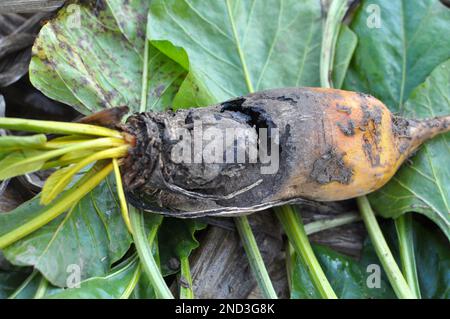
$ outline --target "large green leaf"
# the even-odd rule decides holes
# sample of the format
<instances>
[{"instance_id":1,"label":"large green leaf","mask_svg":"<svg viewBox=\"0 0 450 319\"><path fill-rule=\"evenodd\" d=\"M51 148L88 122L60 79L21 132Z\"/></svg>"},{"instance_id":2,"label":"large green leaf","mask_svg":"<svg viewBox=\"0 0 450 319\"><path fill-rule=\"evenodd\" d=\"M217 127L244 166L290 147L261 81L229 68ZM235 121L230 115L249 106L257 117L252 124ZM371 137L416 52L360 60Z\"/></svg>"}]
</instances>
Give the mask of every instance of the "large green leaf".
<instances>
[{"instance_id":1,"label":"large green leaf","mask_svg":"<svg viewBox=\"0 0 450 319\"><path fill-rule=\"evenodd\" d=\"M46 297L58 299L114 299L123 298L152 299L156 298L155 292L149 280L142 270L137 255L133 255L113 268L107 275L100 277L92 277L85 280L80 283L79 287L64 290L60 289L58 290L54 289L48 292ZM146 227L150 228L161 223L162 218L156 215L146 214L144 217ZM159 253L156 239L152 244L154 257L159 265Z\"/></svg>"},{"instance_id":2,"label":"large green leaf","mask_svg":"<svg viewBox=\"0 0 450 319\"><path fill-rule=\"evenodd\" d=\"M33 56L30 67L30 78L34 86L50 97L73 106L83 113L87 114L100 110L101 108L128 105L133 110L139 110L143 82L149 81L143 97L147 96L147 109L159 109L174 95L185 76L185 71L150 45L146 59L145 49L148 0L104 0L105 6L82 5L72 4L58 12L57 17L46 24L42 29L33 48Z\"/></svg>"},{"instance_id":3,"label":"large green leaf","mask_svg":"<svg viewBox=\"0 0 450 319\"><path fill-rule=\"evenodd\" d=\"M320 0L297 1L293 0L244 1L156 0L150 6L151 21L148 32L153 44L168 56L177 61L190 72L175 101L177 105L192 106L222 101L237 96L246 94L250 91L278 87L303 86L319 86L319 65L323 20ZM338 58L335 62L337 73L345 71L356 41L350 30L344 28L342 34L346 41L339 41ZM337 75L338 82L342 75Z\"/></svg>"},{"instance_id":4,"label":"large green leaf","mask_svg":"<svg viewBox=\"0 0 450 319\"><path fill-rule=\"evenodd\" d=\"M410 162L405 164L386 186L369 197L371 202L378 213L385 217L396 217L406 212L411 211L423 213L439 225L450 240L450 133L446 133L424 144ZM404 107L404 114L409 117L416 118L424 118L450 114L450 59L437 67L426 81L414 90Z\"/></svg>"},{"instance_id":5,"label":"large green leaf","mask_svg":"<svg viewBox=\"0 0 450 319\"><path fill-rule=\"evenodd\" d=\"M450 10L438 0L417 0L413 1L405 0L364 0L352 22L351 27L357 35L359 40L351 66L344 87L351 90L369 93L380 99L393 111L402 111L403 105L414 88L423 82L436 66L450 58L450 37L446 36L450 33ZM378 13L380 20L379 28L375 27Z\"/></svg>"},{"instance_id":6,"label":"large green leaf","mask_svg":"<svg viewBox=\"0 0 450 319\"><path fill-rule=\"evenodd\" d=\"M54 220L40 229L6 248L3 253L7 259L14 264L24 266L28 265L33 266L41 272L51 283L61 287L66 286L66 281L69 274L68 270L70 265L79 265L81 280L94 276L102 276L109 272L111 264L120 259L130 246L131 240L121 216L119 206L116 202L115 186L111 178L101 184L84 198L70 211ZM37 197L8 213L0 214L0 233L4 233L16 227L34 216L39 210L39 198Z\"/></svg>"},{"instance_id":7,"label":"large green leaf","mask_svg":"<svg viewBox=\"0 0 450 319\"><path fill-rule=\"evenodd\" d=\"M372 264L380 265L370 242L366 240L360 261L336 252L326 247L315 245L314 251L325 273L338 297L342 299L351 299L360 298L362 299L395 298L395 295L386 277L383 272L380 280L380 284L379 288L375 287L369 288L367 284L367 280L372 271L368 266ZM295 254L292 261L292 277L291 298L319 299L321 296L314 286L310 278L305 265L299 256Z\"/></svg>"}]
</instances>

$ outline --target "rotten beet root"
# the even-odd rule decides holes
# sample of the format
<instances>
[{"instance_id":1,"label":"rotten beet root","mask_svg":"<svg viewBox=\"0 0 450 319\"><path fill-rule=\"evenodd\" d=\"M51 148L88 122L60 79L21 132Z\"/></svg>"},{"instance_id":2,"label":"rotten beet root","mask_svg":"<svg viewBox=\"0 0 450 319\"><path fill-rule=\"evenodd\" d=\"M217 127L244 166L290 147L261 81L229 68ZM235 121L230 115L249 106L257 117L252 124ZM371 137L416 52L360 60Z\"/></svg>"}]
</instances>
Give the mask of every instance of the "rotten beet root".
<instances>
[{"instance_id":1,"label":"rotten beet root","mask_svg":"<svg viewBox=\"0 0 450 319\"><path fill-rule=\"evenodd\" d=\"M137 139L123 165L124 181L130 203L145 210L181 217L192 217L208 215L240 215L283 204L301 201L331 201L348 199L369 193L381 187L392 177L402 163L423 142L439 133L450 131L450 116L420 121L409 120L392 115L383 103L369 95L333 89L311 88L289 88L264 91L241 97L213 106L160 113L143 113L131 115L124 128Z\"/></svg>"}]
</instances>

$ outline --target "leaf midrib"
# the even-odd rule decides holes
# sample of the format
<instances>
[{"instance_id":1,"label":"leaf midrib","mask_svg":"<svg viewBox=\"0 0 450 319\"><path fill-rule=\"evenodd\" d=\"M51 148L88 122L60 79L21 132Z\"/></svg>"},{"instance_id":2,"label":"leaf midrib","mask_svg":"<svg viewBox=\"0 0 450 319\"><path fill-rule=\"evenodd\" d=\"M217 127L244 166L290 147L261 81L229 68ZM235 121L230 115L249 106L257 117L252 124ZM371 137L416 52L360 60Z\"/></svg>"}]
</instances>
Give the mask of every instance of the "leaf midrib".
<instances>
[{"instance_id":1,"label":"leaf midrib","mask_svg":"<svg viewBox=\"0 0 450 319\"><path fill-rule=\"evenodd\" d=\"M242 66L242 69L247 88L250 93L254 93L254 90L250 77L247 67L246 61L240 44L234 19L231 9L231 4L230 6L229 0L226 0L226 3L227 11L230 21L232 29L234 39Z\"/></svg>"},{"instance_id":2,"label":"leaf midrib","mask_svg":"<svg viewBox=\"0 0 450 319\"><path fill-rule=\"evenodd\" d=\"M281 19L283 8L283 0L280 0L279 3L280 3L279 12L277 20L277 25L275 34L272 42L265 62L262 69L256 85L256 86L257 91L259 87L265 73L267 67L272 56L273 51L278 37L280 32L281 26Z\"/></svg>"}]
</instances>

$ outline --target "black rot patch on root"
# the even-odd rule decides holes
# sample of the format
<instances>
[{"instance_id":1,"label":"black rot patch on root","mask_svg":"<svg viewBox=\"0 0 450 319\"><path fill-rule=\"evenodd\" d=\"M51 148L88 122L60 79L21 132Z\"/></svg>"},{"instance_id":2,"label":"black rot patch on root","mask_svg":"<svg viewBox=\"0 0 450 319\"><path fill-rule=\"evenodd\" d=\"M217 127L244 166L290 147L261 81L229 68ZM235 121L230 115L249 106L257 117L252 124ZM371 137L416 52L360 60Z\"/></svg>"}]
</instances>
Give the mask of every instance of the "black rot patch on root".
<instances>
[{"instance_id":1,"label":"black rot patch on root","mask_svg":"<svg viewBox=\"0 0 450 319\"><path fill-rule=\"evenodd\" d=\"M330 148L326 153L322 155L314 162L312 172L311 170L310 176L313 180L320 184L326 184L331 182L336 181L342 184L349 184L351 180L353 174L352 169L346 166L343 160L343 154L337 153L334 148Z\"/></svg>"},{"instance_id":2,"label":"black rot patch on root","mask_svg":"<svg viewBox=\"0 0 450 319\"><path fill-rule=\"evenodd\" d=\"M355 133L355 125L353 120L349 119L346 124L344 124L340 122L337 123L337 125L342 132L344 134L347 136L353 136Z\"/></svg>"},{"instance_id":3,"label":"black rot patch on root","mask_svg":"<svg viewBox=\"0 0 450 319\"><path fill-rule=\"evenodd\" d=\"M377 106L376 106L371 109L366 105L362 103L361 107L362 113L363 111L363 116L360 124L360 128L363 132L364 131L372 120L375 125L377 125L381 124L382 118L382 110Z\"/></svg>"}]
</instances>

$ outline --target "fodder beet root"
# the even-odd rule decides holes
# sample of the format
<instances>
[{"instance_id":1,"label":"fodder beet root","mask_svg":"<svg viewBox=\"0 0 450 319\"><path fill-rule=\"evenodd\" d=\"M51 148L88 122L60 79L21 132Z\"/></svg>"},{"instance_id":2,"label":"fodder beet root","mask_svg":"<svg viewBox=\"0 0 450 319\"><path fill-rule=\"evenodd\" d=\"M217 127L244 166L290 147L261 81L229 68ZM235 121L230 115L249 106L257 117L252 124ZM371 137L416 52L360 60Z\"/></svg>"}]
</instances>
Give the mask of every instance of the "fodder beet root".
<instances>
[{"instance_id":1,"label":"fodder beet root","mask_svg":"<svg viewBox=\"0 0 450 319\"><path fill-rule=\"evenodd\" d=\"M382 102L369 95L341 90L316 88L287 88L264 91L233 99L214 106L160 113L144 113L132 115L127 121L126 130L136 136L136 144L124 162L123 173L129 201L134 205L147 210L182 217L191 217L207 215L239 215L282 204L304 200L331 201L348 199L369 193L381 187L392 177L399 167L424 141L450 129L450 116L421 120L404 119L393 115ZM210 141L197 148L189 140L180 138L179 129L193 138L195 125L201 122L203 129L214 127L226 135L226 130L232 128L246 129L249 144L256 144L262 138L260 128L277 129L279 138L269 136L269 141L278 142L272 151L279 150L279 163L276 172L265 174L260 170L268 165L262 164L259 157L256 163L189 163L179 163L173 160L173 148L180 143L191 143L193 157L200 153L213 143L225 145L222 153L244 151L248 158L249 152L245 145L235 144L227 146L223 140Z\"/></svg>"}]
</instances>

